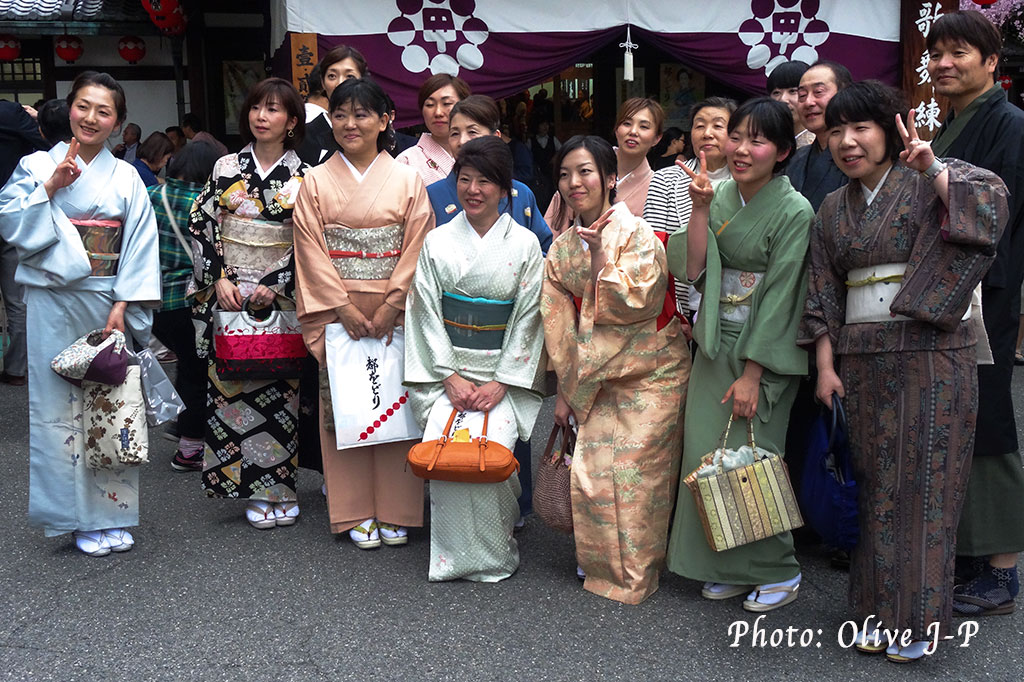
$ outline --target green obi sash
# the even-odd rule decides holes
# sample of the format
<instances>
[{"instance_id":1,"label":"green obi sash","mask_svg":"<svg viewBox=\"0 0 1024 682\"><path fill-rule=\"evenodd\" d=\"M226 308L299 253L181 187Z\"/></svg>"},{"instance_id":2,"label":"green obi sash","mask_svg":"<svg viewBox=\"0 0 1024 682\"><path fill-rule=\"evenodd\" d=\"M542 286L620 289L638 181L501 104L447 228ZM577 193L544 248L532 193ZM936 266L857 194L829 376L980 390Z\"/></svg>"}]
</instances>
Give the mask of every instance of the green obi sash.
<instances>
[{"instance_id":1,"label":"green obi sash","mask_svg":"<svg viewBox=\"0 0 1024 682\"><path fill-rule=\"evenodd\" d=\"M442 300L442 315L446 330L453 346L472 349L489 350L501 349L507 324L513 310L514 300L506 301L467 297L443 291Z\"/></svg>"}]
</instances>

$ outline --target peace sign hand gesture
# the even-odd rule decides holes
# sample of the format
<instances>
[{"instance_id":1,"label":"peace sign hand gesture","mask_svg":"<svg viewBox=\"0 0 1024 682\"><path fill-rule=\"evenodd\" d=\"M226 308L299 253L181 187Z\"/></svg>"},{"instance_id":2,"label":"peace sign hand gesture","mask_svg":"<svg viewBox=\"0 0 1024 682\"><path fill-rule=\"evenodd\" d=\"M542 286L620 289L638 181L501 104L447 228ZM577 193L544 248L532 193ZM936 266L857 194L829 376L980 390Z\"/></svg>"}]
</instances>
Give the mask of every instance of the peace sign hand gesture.
<instances>
[{"instance_id":1,"label":"peace sign hand gesture","mask_svg":"<svg viewBox=\"0 0 1024 682\"><path fill-rule=\"evenodd\" d=\"M694 207L708 207L713 199L714 191L707 170L705 153L702 150L699 154L699 173L694 173L684 162L677 160L676 165L680 167L691 178L691 182L688 188L692 203Z\"/></svg>"},{"instance_id":2,"label":"peace sign hand gesture","mask_svg":"<svg viewBox=\"0 0 1024 682\"><path fill-rule=\"evenodd\" d=\"M587 228L581 226L576 228L576 230L582 240L588 245L592 255L596 252L600 252L602 248L602 240L601 233L604 227L608 225L611 221L611 217L614 211L614 207L604 212L598 219Z\"/></svg>"},{"instance_id":3,"label":"peace sign hand gesture","mask_svg":"<svg viewBox=\"0 0 1024 682\"><path fill-rule=\"evenodd\" d=\"M58 165L49 179L45 181L44 186L49 197L52 198L57 190L69 186L80 176L81 172L76 161L80 145L76 138L72 138L65 158Z\"/></svg>"},{"instance_id":4,"label":"peace sign hand gesture","mask_svg":"<svg viewBox=\"0 0 1024 682\"><path fill-rule=\"evenodd\" d=\"M919 172L926 172L935 160L935 156L928 141L921 140L918 135L915 124L915 111L910 109L905 126L899 114L896 114L896 123L897 129L903 140L905 148L900 154L900 159L909 167Z\"/></svg>"}]
</instances>

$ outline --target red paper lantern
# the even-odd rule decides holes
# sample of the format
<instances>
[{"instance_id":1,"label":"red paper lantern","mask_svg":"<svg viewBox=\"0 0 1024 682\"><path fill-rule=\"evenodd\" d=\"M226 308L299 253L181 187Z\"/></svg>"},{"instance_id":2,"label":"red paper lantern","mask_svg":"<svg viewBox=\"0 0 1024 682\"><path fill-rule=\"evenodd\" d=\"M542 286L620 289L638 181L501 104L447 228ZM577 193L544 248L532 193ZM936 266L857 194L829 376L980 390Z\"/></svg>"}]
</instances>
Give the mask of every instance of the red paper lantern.
<instances>
[{"instance_id":1,"label":"red paper lantern","mask_svg":"<svg viewBox=\"0 0 1024 682\"><path fill-rule=\"evenodd\" d=\"M163 32L168 35L179 35L184 32L186 23L183 9L178 0L143 0L143 5L149 14L151 21Z\"/></svg>"},{"instance_id":2,"label":"red paper lantern","mask_svg":"<svg viewBox=\"0 0 1024 682\"><path fill-rule=\"evenodd\" d=\"M136 64L146 55L146 45L142 38L135 36L122 36L118 43L118 51L120 56L130 64Z\"/></svg>"},{"instance_id":3,"label":"red paper lantern","mask_svg":"<svg viewBox=\"0 0 1024 682\"><path fill-rule=\"evenodd\" d=\"M997 0L973 0L974 3L981 6L985 6L994 4Z\"/></svg>"},{"instance_id":4,"label":"red paper lantern","mask_svg":"<svg viewBox=\"0 0 1024 682\"><path fill-rule=\"evenodd\" d=\"M999 77L998 81L1003 89L1008 91L1012 88L1013 82L1012 76L1004 75Z\"/></svg>"},{"instance_id":5,"label":"red paper lantern","mask_svg":"<svg viewBox=\"0 0 1024 682\"><path fill-rule=\"evenodd\" d=\"M55 38L55 51L57 55L67 63L71 64L78 60L84 52L84 47L81 39L77 36L65 34Z\"/></svg>"},{"instance_id":6,"label":"red paper lantern","mask_svg":"<svg viewBox=\"0 0 1024 682\"><path fill-rule=\"evenodd\" d=\"M8 34L4 34L0 36L0 61L12 61L16 59L20 56L21 47L21 43L15 36Z\"/></svg>"}]
</instances>

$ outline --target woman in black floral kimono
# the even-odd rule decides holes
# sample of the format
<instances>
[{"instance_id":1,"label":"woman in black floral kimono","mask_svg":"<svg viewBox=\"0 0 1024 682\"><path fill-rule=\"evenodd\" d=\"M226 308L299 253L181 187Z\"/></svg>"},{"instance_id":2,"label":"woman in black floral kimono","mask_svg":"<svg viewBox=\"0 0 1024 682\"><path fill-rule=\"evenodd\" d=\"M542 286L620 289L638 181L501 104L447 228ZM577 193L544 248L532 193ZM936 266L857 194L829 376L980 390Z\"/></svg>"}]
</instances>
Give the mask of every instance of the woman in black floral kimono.
<instances>
[{"instance_id":1,"label":"woman in black floral kimono","mask_svg":"<svg viewBox=\"0 0 1024 682\"><path fill-rule=\"evenodd\" d=\"M219 159L206 186L196 200L190 219L194 253L195 285L193 315L197 330L197 354L208 359L208 397L202 485L208 496L249 499L245 517L256 529L293 524L299 514L295 478L300 446L319 457L319 444L316 431L300 429L300 402L301 394L312 400L312 409L303 409L315 418L317 396L315 378L308 391L293 379L226 381L217 376L213 343L213 305L228 311L239 311L246 298L255 309L276 303L281 309L294 309L294 270L291 240L291 218L295 199L307 167L293 150L301 141L304 127L302 102L291 83L273 77L253 86L241 111L239 129L246 146L239 152ZM273 240L264 238L269 233L276 235Z\"/></svg>"},{"instance_id":2,"label":"woman in black floral kimono","mask_svg":"<svg viewBox=\"0 0 1024 682\"><path fill-rule=\"evenodd\" d=\"M867 654L885 651L892 662L910 662L933 652L938 637L949 634L957 525L969 472L977 411L977 363L984 359L979 315L972 315L972 295L995 256L995 246L1007 220L1006 187L996 175L957 160L937 161L928 143L918 138L910 111L907 130L899 117L906 109L898 92L870 80L837 93L826 109L831 154L851 183L825 198L811 231L809 287L800 339L815 346L818 372L817 398L830 407L833 393L843 397L848 420L854 475L859 487L860 542L851 554L850 599L858 624L870 619L854 645ZM913 639L909 645L890 644L883 631Z\"/></svg>"}]
</instances>

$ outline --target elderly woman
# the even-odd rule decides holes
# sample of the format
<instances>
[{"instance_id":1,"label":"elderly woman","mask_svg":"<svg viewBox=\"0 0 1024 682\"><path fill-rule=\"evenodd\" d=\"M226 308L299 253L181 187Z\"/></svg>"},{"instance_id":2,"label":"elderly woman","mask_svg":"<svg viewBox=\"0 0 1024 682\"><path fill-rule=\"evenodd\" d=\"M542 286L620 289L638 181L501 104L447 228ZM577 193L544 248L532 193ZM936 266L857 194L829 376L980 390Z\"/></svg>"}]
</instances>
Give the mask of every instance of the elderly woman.
<instances>
[{"instance_id":1,"label":"elderly woman","mask_svg":"<svg viewBox=\"0 0 1024 682\"><path fill-rule=\"evenodd\" d=\"M664 248L652 229L625 204L616 201L616 154L608 143L595 136L575 136L563 145L556 160L561 198L576 217L573 228L563 232L552 245L547 258L541 304L546 347L558 379L555 421L566 426L571 418L580 425L572 467L571 492L579 577L585 578L583 589L625 603L638 604L657 590L659 573L664 564L669 522L678 481L682 413L690 362L682 327L676 316L662 314L669 275Z\"/></svg>"},{"instance_id":2,"label":"elderly woman","mask_svg":"<svg viewBox=\"0 0 1024 682\"><path fill-rule=\"evenodd\" d=\"M850 601L858 623L869 623L855 645L865 653L887 652L889 660L903 662L923 658L932 640L951 633L956 532L970 469L978 400L976 332L985 328L970 319L972 294L994 259L996 246L1008 217L1006 187L996 175L956 160L939 161L914 129L911 110L907 130L898 116L907 112L901 94L880 83L867 81L842 90L829 103L825 113L832 157L851 183L825 198L811 232L810 280L800 340L815 345L818 373L816 396L828 406L835 394L843 397L848 420L853 471L860 488L860 541L851 553ZM889 646L880 629L892 630L915 641Z\"/></svg>"},{"instance_id":3,"label":"elderly woman","mask_svg":"<svg viewBox=\"0 0 1024 682\"><path fill-rule=\"evenodd\" d=\"M395 160L415 168L427 186L446 177L451 171L454 164L454 159L449 142L449 116L454 104L470 95L470 89L467 83L460 78L443 73L434 75L427 79L421 87L418 94L418 104L428 131L422 134L417 144L399 154Z\"/></svg>"},{"instance_id":4,"label":"elderly woman","mask_svg":"<svg viewBox=\"0 0 1024 682\"><path fill-rule=\"evenodd\" d=\"M405 376L417 419L425 428L425 440L438 438L453 410L464 413L468 424L478 412L488 413L488 438L512 449L517 439L528 440L541 404L543 340L539 304L543 258L536 237L499 208L512 191L512 157L507 145L491 134L463 143L454 169L462 211L451 221L426 235L410 295ZM515 473L505 481L487 484L431 481L431 542L429 578L436 581L456 579L495 582L513 575L519 564L519 552L512 531L519 514L517 499L521 487Z\"/></svg>"},{"instance_id":5,"label":"elderly woman","mask_svg":"<svg viewBox=\"0 0 1024 682\"><path fill-rule=\"evenodd\" d=\"M115 159L104 143L126 118L125 92L115 79L105 73L85 72L74 79L68 97L72 143L59 142L48 152L37 152L23 158L0 195L0 236L19 251L18 281L25 286L28 349L30 478L29 519L49 536L73 533L78 549L92 557L130 550L135 542L128 528L139 524L139 468L92 469L84 465L85 439L82 432L82 389L65 381L49 368L54 357L82 335L96 329L123 331L131 344L148 344L153 310L160 302L160 270L157 226L145 187L131 164Z\"/></svg>"}]
</instances>

